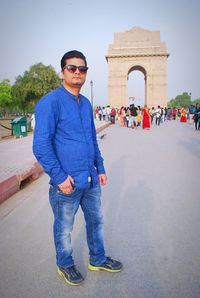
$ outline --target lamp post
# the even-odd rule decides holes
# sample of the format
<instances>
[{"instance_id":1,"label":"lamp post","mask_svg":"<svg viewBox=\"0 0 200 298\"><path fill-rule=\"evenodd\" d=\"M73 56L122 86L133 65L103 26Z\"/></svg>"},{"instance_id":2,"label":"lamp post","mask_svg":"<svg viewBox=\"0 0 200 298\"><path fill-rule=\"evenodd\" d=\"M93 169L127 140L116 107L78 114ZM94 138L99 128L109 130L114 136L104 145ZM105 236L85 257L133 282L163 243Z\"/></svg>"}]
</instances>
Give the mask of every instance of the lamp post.
<instances>
[{"instance_id":1,"label":"lamp post","mask_svg":"<svg viewBox=\"0 0 200 298\"><path fill-rule=\"evenodd\" d=\"M91 99L92 111L93 109L93 82L91 79L90 83L91 89Z\"/></svg>"}]
</instances>

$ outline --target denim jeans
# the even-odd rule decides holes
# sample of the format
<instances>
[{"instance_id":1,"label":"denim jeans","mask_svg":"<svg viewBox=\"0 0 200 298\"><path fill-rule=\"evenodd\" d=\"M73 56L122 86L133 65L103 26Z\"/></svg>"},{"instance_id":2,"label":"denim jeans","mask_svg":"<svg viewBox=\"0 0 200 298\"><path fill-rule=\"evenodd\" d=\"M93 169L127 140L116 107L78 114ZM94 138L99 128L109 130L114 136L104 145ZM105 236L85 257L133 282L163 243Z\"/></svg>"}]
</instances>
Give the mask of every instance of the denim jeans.
<instances>
[{"instance_id":1,"label":"denim jeans","mask_svg":"<svg viewBox=\"0 0 200 298\"><path fill-rule=\"evenodd\" d=\"M80 205L84 214L86 224L87 240L89 250L90 258L90 263L94 265L99 265L103 263L106 259L105 255L103 239L103 218L101 210L101 189L99 183L97 186L86 189L82 189L74 188L72 193L68 195L62 193L60 189L56 186L50 186L49 195L50 202L54 215L54 240L56 251L56 258L58 267L69 267L75 264L74 263L72 255L71 234L73 227L75 216L77 212Z\"/></svg>"}]
</instances>

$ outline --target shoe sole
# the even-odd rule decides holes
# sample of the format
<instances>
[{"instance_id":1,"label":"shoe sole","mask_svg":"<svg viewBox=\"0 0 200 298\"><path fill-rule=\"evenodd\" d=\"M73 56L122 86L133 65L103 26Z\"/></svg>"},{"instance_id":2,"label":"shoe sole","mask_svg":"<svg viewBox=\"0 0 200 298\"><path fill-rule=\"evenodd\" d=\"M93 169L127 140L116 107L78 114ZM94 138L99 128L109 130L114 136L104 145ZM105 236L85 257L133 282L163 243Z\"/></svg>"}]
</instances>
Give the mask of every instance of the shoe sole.
<instances>
[{"instance_id":1,"label":"shoe sole","mask_svg":"<svg viewBox=\"0 0 200 298\"><path fill-rule=\"evenodd\" d=\"M75 283L71 282L68 280L67 279L63 273L60 269L57 269L58 274L63 278L66 283L73 286L77 286L81 284L83 281L79 283Z\"/></svg>"},{"instance_id":2,"label":"shoe sole","mask_svg":"<svg viewBox=\"0 0 200 298\"><path fill-rule=\"evenodd\" d=\"M99 266L94 266L90 264L89 263L88 268L89 270L94 271L102 271L100 270L113 273L120 272L122 269L123 268L119 269L111 269Z\"/></svg>"}]
</instances>

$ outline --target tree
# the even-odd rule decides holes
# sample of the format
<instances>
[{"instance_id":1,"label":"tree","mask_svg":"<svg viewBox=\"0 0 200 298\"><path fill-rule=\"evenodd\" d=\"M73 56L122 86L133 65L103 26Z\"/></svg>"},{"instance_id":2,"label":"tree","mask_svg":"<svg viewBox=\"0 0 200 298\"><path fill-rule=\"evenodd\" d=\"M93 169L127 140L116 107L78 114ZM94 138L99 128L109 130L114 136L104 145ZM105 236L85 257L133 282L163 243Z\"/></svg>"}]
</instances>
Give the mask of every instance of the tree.
<instances>
[{"instance_id":1,"label":"tree","mask_svg":"<svg viewBox=\"0 0 200 298\"><path fill-rule=\"evenodd\" d=\"M193 106L194 104L195 106L198 102L200 105L200 98L198 98L192 101Z\"/></svg>"},{"instance_id":2,"label":"tree","mask_svg":"<svg viewBox=\"0 0 200 298\"><path fill-rule=\"evenodd\" d=\"M11 107L12 103L11 87L10 82L8 79L6 79L0 82L0 110L4 115L8 112L10 107Z\"/></svg>"},{"instance_id":3,"label":"tree","mask_svg":"<svg viewBox=\"0 0 200 298\"><path fill-rule=\"evenodd\" d=\"M176 106L175 101L176 100L172 99L167 103L167 107L170 108L174 108L172 107Z\"/></svg>"},{"instance_id":4,"label":"tree","mask_svg":"<svg viewBox=\"0 0 200 298\"><path fill-rule=\"evenodd\" d=\"M12 93L14 100L16 108L18 108L25 113L33 110L36 103L41 97L52 90L56 88L61 85L61 80L57 74L52 66L46 66L41 63L31 66L29 70L25 72L23 76L17 76L15 83L12 88Z\"/></svg>"},{"instance_id":5,"label":"tree","mask_svg":"<svg viewBox=\"0 0 200 298\"><path fill-rule=\"evenodd\" d=\"M168 107L172 107L171 108L175 106L179 108L182 107L186 108L190 106L192 102L191 101L191 97L189 93L185 92L180 95L176 96L176 98L169 101L168 103Z\"/></svg>"}]
</instances>

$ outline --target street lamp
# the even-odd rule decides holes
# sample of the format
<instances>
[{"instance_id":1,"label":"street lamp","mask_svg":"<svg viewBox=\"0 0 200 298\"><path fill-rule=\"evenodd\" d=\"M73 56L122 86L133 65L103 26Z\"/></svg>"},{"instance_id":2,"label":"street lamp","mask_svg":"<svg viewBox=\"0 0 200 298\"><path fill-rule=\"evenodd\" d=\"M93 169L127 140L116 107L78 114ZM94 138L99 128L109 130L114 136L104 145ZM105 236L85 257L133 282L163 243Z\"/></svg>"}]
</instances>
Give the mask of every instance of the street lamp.
<instances>
[{"instance_id":1,"label":"street lamp","mask_svg":"<svg viewBox=\"0 0 200 298\"><path fill-rule=\"evenodd\" d=\"M91 79L90 83L91 89L91 99L92 111L93 109L93 82Z\"/></svg>"}]
</instances>

